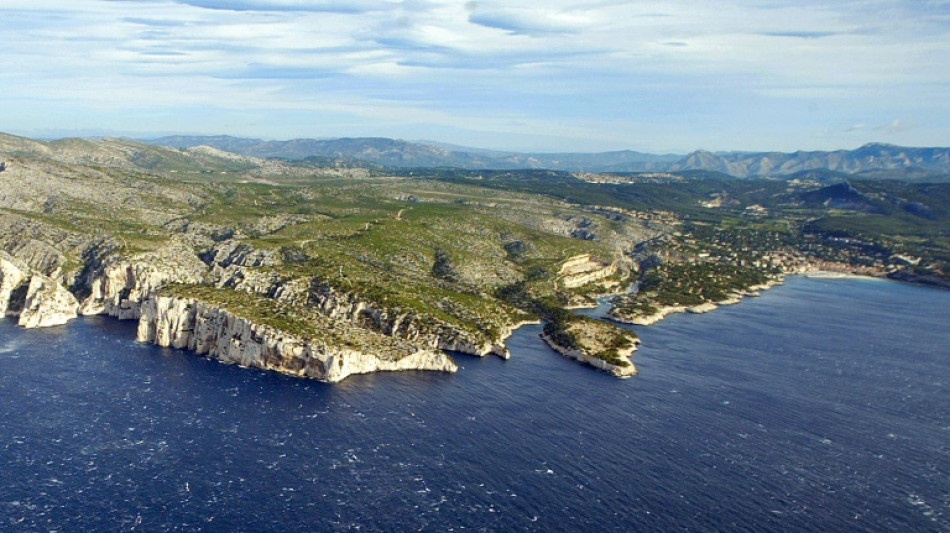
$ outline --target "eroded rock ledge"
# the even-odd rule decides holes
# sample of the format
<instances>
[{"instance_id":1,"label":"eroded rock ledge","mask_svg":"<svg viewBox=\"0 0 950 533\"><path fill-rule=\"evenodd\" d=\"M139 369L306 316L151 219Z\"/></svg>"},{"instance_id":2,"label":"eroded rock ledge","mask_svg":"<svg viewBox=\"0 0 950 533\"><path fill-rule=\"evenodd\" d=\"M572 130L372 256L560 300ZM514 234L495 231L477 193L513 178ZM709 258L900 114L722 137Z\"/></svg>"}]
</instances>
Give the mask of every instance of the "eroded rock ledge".
<instances>
[{"instance_id":1,"label":"eroded rock ledge","mask_svg":"<svg viewBox=\"0 0 950 533\"><path fill-rule=\"evenodd\" d=\"M379 371L426 370L457 372L458 366L448 355L440 351L420 349L397 358L384 359L376 355L298 337L273 328L253 323L224 309L194 300L159 296L146 300L142 306L136 340L187 350L226 362L331 382L337 382L353 374L361 374Z\"/></svg>"},{"instance_id":2,"label":"eroded rock ledge","mask_svg":"<svg viewBox=\"0 0 950 533\"><path fill-rule=\"evenodd\" d=\"M74 296L55 279L33 271L26 265L17 265L6 257L0 257L0 313L19 317L18 325L28 328L46 327L64 324L77 316L78 302Z\"/></svg>"}]
</instances>

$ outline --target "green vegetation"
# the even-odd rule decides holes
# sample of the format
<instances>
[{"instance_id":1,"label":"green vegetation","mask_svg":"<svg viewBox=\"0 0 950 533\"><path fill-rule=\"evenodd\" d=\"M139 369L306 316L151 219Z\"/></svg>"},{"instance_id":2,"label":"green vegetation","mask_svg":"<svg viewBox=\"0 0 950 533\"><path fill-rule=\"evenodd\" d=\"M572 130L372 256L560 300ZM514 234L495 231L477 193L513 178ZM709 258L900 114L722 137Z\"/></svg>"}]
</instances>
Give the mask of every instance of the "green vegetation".
<instances>
[{"instance_id":1,"label":"green vegetation","mask_svg":"<svg viewBox=\"0 0 950 533\"><path fill-rule=\"evenodd\" d=\"M319 315L260 295L231 289L191 284L171 284L162 289L162 294L173 297L194 299L210 305L224 309L241 318L305 338L317 338L342 345L350 343L334 328L328 328L328 322Z\"/></svg>"},{"instance_id":2,"label":"green vegetation","mask_svg":"<svg viewBox=\"0 0 950 533\"><path fill-rule=\"evenodd\" d=\"M602 360L612 365L620 367L629 367L630 363L622 352L629 352L635 345L637 337L633 332L603 321L559 310L548 317L543 328L543 332L554 344L568 349L581 351L586 354Z\"/></svg>"}]
</instances>

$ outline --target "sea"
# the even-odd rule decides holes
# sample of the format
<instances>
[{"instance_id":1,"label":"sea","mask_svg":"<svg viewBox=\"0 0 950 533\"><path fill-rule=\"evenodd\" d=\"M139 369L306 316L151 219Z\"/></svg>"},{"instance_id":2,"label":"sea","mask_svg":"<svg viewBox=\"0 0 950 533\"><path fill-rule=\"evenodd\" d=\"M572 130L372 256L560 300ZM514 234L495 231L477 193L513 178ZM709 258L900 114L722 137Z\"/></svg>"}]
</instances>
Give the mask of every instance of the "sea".
<instances>
[{"instance_id":1,"label":"sea","mask_svg":"<svg viewBox=\"0 0 950 533\"><path fill-rule=\"evenodd\" d=\"M793 278L761 295L704 315L674 315L653 326L635 328L644 343L634 357L640 375L622 380L558 355L539 341L540 325L522 326L510 340L511 360L454 355L461 368L457 374L414 372L354 376L334 385L219 363L187 352L135 343L134 323L99 317L78 319L62 327L26 331L8 320L0 323L0 531L587 531L876 531L950 531L950 292L876 280Z\"/></svg>"}]
</instances>

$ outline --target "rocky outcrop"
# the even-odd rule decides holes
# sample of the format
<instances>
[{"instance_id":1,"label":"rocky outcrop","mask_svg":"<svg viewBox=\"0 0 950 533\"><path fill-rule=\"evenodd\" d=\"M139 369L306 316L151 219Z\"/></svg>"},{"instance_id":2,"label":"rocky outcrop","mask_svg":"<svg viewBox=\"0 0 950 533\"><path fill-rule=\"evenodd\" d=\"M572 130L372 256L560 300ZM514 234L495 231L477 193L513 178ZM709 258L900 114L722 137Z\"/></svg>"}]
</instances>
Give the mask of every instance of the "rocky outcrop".
<instances>
[{"instance_id":1,"label":"rocky outcrop","mask_svg":"<svg viewBox=\"0 0 950 533\"><path fill-rule=\"evenodd\" d=\"M64 324L77 316L78 303L73 295L55 279L31 271L28 267L16 264L6 257L0 257L0 316L9 314L19 317L19 325L28 328L46 327Z\"/></svg>"},{"instance_id":2,"label":"rocky outcrop","mask_svg":"<svg viewBox=\"0 0 950 533\"><path fill-rule=\"evenodd\" d=\"M507 359L511 356L503 340L512 333L510 327L501 333L500 338L488 340L486 334L479 334L437 321L417 316L413 313L396 311L379 307L352 294L342 293L331 287L321 284L314 284L311 288L309 305L319 309L321 313L333 319L343 319L372 328L386 335L397 336L436 349L448 350L482 357L491 354Z\"/></svg>"},{"instance_id":3,"label":"rocky outcrop","mask_svg":"<svg viewBox=\"0 0 950 533\"><path fill-rule=\"evenodd\" d=\"M83 301L79 309L80 314L85 315L105 314L122 319L138 319L141 315L141 304L167 283L199 283L204 279L207 269L190 248L181 243L172 243L154 252L138 256L131 260L118 260L101 267L100 271L90 274L91 280L86 280L90 287L89 294Z\"/></svg>"},{"instance_id":4,"label":"rocky outcrop","mask_svg":"<svg viewBox=\"0 0 950 533\"><path fill-rule=\"evenodd\" d=\"M38 328L64 324L77 316L78 303L74 296L55 280L38 275L34 275L31 279L28 288L24 305L19 318L19 325L28 328Z\"/></svg>"},{"instance_id":5,"label":"rocky outcrop","mask_svg":"<svg viewBox=\"0 0 950 533\"><path fill-rule=\"evenodd\" d=\"M8 253L28 269L50 277L58 277L62 270L62 267L67 261L64 255L55 248L39 240L28 238L14 239L5 243L4 251Z\"/></svg>"},{"instance_id":6,"label":"rocky outcrop","mask_svg":"<svg viewBox=\"0 0 950 533\"><path fill-rule=\"evenodd\" d=\"M602 370L609 372L618 377L629 377L637 374L637 370L634 364L629 361L629 357L636 349L635 345L619 354L619 358L627 362L628 366L615 365L605 360L590 355L583 350L568 348L560 345L555 342L547 335L541 333L541 338L553 349L561 354Z\"/></svg>"},{"instance_id":7,"label":"rocky outcrop","mask_svg":"<svg viewBox=\"0 0 950 533\"><path fill-rule=\"evenodd\" d=\"M573 257L563 262L558 272L559 276L558 282L560 286L570 289L580 287L590 283L604 279L617 273L619 269L617 263L606 264L593 260L589 254L583 254Z\"/></svg>"},{"instance_id":8,"label":"rocky outcrop","mask_svg":"<svg viewBox=\"0 0 950 533\"><path fill-rule=\"evenodd\" d=\"M223 267L234 265L249 267L273 266L280 263L279 254L273 250L258 250L246 243L234 240L228 240L218 244L202 257L207 263Z\"/></svg>"},{"instance_id":9,"label":"rocky outcrop","mask_svg":"<svg viewBox=\"0 0 950 533\"><path fill-rule=\"evenodd\" d=\"M397 358L382 358L372 354L299 337L267 326L253 323L224 309L193 300L168 297L155 297L144 301L137 334L138 341L189 350L226 362L336 383L350 375L381 371L416 370L457 371L457 365L446 354L431 350L421 349Z\"/></svg>"},{"instance_id":10,"label":"rocky outcrop","mask_svg":"<svg viewBox=\"0 0 950 533\"><path fill-rule=\"evenodd\" d=\"M596 263L599 268L586 272L565 276L559 280L560 285L565 288L577 288L610 277L618 272L618 266L614 264L605 265Z\"/></svg>"},{"instance_id":11,"label":"rocky outcrop","mask_svg":"<svg viewBox=\"0 0 950 533\"><path fill-rule=\"evenodd\" d=\"M226 268L214 264L210 276L216 287L232 289L256 294L296 304L306 303L309 282L302 280L287 280L273 272L265 271L233 265Z\"/></svg>"},{"instance_id":12,"label":"rocky outcrop","mask_svg":"<svg viewBox=\"0 0 950 533\"><path fill-rule=\"evenodd\" d=\"M621 312L615 308L608 313L608 317L612 320L623 323L647 326L655 324L670 314L686 312L687 307L683 306L670 306L662 308L655 313L648 315L635 315L631 316Z\"/></svg>"},{"instance_id":13,"label":"rocky outcrop","mask_svg":"<svg viewBox=\"0 0 950 533\"><path fill-rule=\"evenodd\" d=\"M21 269L6 259L0 257L0 317L4 316L9 310L14 291L26 282L27 276Z\"/></svg>"},{"instance_id":14,"label":"rocky outcrop","mask_svg":"<svg viewBox=\"0 0 950 533\"><path fill-rule=\"evenodd\" d=\"M507 359L511 356L504 342L514 329L514 325L502 324L498 335L493 338L488 334L466 329L415 313L380 306L356 293L342 291L314 279L303 278L285 279L273 273L233 264L226 267L214 264L209 275L216 286L256 294L295 306L316 310L332 320L342 321L386 335L400 338L429 348L453 351L477 356L494 355Z\"/></svg>"},{"instance_id":15,"label":"rocky outcrop","mask_svg":"<svg viewBox=\"0 0 950 533\"><path fill-rule=\"evenodd\" d=\"M567 259L561 265L558 272L559 275L572 275L590 270L589 266L592 262L590 254L581 254Z\"/></svg>"},{"instance_id":16,"label":"rocky outcrop","mask_svg":"<svg viewBox=\"0 0 950 533\"><path fill-rule=\"evenodd\" d=\"M690 313L697 314L701 314L709 312L714 310L718 308L718 304L711 302L705 302L705 303L690 307L686 310Z\"/></svg>"}]
</instances>

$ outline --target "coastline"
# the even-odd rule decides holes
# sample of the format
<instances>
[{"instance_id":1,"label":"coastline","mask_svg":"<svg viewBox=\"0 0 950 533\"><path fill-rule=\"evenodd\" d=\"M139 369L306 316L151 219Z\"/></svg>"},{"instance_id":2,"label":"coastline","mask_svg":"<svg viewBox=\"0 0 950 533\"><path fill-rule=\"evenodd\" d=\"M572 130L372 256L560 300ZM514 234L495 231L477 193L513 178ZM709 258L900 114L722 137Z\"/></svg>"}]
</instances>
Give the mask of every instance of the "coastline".
<instances>
[{"instance_id":1,"label":"coastline","mask_svg":"<svg viewBox=\"0 0 950 533\"><path fill-rule=\"evenodd\" d=\"M889 282L899 282L925 286L940 287L917 282L891 278L886 275L874 275L862 273L832 270L816 269L788 272L766 283L751 286L729 298L715 302L707 302L694 306L681 306L683 305L661 307L655 314L629 317L619 317L612 313L608 313L607 317L615 322L642 326L652 326L672 314L680 313L701 314L713 311L724 305L737 305L746 297L757 297L763 291L784 283L788 276L798 276L816 279L844 279Z\"/></svg>"},{"instance_id":2,"label":"coastline","mask_svg":"<svg viewBox=\"0 0 950 533\"><path fill-rule=\"evenodd\" d=\"M861 279L866 280L893 281L885 276L874 276L866 274L862 274L847 272L843 272L823 270L817 270L813 271L808 271L796 274L805 277L819 279Z\"/></svg>"},{"instance_id":3,"label":"coastline","mask_svg":"<svg viewBox=\"0 0 950 533\"><path fill-rule=\"evenodd\" d=\"M788 272L761 284L753 285L734 293L721 301L707 302L693 306L678 305L662 307L651 315L620 317L614 314L613 309L602 318L618 323L642 326L652 326L673 313L701 314L713 311L724 305L734 305L740 303L744 297L758 297L760 292L784 283L787 276L798 276L819 279L841 279L891 281L938 288L934 286L907 280L896 279L883 275L870 275L863 273L816 269ZM339 381L348 375L378 371L407 370L438 370L454 372L453 364L435 360L415 361L423 354L414 354L400 363L391 365L380 361L353 365L348 363L344 372L334 372L335 376L308 376L327 381ZM582 350L574 350L557 345L548 338L542 335L546 343L553 349L566 356L621 377L628 377L638 373L630 358L636 347L621 356L631 365L627 367L614 365L590 355ZM511 323L488 352L505 359L510 357L506 344L507 339L517 330L524 326L544 323L539 319L529 319ZM597 301L631 292L634 283L617 291L598 295L597 299L567 307L566 309L593 309L605 303ZM301 375L299 369L288 371L266 364L247 364L244 357L215 357L219 360L295 375ZM366 353L354 358L352 353L345 360L364 360ZM155 344L166 346L173 344L169 341L161 342L151 340ZM191 349L201 356L201 351Z\"/></svg>"},{"instance_id":4,"label":"coastline","mask_svg":"<svg viewBox=\"0 0 950 533\"><path fill-rule=\"evenodd\" d=\"M734 292L733 295L723 300L712 302L706 302L693 306L678 305L661 307L658 311L650 315L645 315L629 317L619 317L611 311L607 316L611 320L623 324L629 324L643 326L652 326L670 315L679 313L702 314L713 311L724 305L737 305L746 297L757 297L763 291L784 283L786 274L779 277L760 284L753 285L741 291Z\"/></svg>"},{"instance_id":5,"label":"coastline","mask_svg":"<svg viewBox=\"0 0 950 533\"><path fill-rule=\"evenodd\" d=\"M524 326L529 325L535 325L544 323L539 319L533 319L529 320L523 320L513 324L508 327L505 334L500 337L500 344L507 349L507 340L519 329ZM503 359L508 359L508 357L503 357Z\"/></svg>"}]
</instances>

